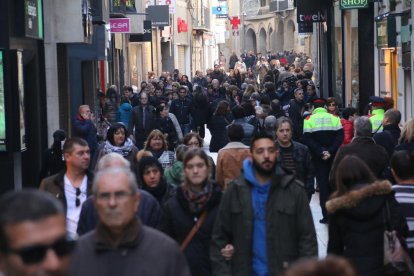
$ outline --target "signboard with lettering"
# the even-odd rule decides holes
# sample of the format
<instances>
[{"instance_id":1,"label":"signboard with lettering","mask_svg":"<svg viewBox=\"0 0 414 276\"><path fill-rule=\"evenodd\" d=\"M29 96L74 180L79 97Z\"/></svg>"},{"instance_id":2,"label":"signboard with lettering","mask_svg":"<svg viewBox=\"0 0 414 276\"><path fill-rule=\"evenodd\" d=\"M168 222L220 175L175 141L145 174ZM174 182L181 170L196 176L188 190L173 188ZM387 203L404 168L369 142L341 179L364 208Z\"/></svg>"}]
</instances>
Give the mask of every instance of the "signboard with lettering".
<instances>
[{"instance_id":1,"label":"signboard with lettering","mask_svg":"<svg viewBox=\"0 0 414 276\"><path fill-rule=\"evenodd\" d=\"M326 16L327 8L329 8L329 1L325 0L311 0L313 1L305 0L297 0L297 23L305 23L318 22L322 22L326 21Z\"/></svg>"},{"instance_id":2,"label":"signboard with lettering","mask_svg":"<svg viewBox=\"0 0 414 276\"><path fill-rule=\"evenodd\" d=\"M130 33L130 18L110 18L110 25L111 33Z\"/></svg>"},{"instance_id":3,"label":"signboard with lettering","mask_svg":"<svg viewBox=\"0 0 414 276\"><path fill-rule=\"evenodd\" d=\"M169 6L167 5L153 5L155 6L150 6L146 9L146 13L147 13L146 19L151 21L153 27L160 27L169 26L170 24L169 10Z\"/></svg>"},{"instance_id":4,"label":"signboard with lettering","mask_svg":"<svg viewBox=\"0 0 414 276\"><path fill-rule=\"evenodd\" d=\"M28 37L34 38L43 39L44 34L43 33L43 21L42 4L42 0L25 0L24 2L24 6L25 12L24 10L25 20L25 35Z\"/></svg>"},{"instance_id":5,"label":"signboard with lettering","mask_svg":"<svg viewBox=\"0 0 414 276\"><path fill-rule=\"evenodd\" d=\"M340 0L340 9L357 9L368 8L368 0Z\"/></svg>"}]
</instances>

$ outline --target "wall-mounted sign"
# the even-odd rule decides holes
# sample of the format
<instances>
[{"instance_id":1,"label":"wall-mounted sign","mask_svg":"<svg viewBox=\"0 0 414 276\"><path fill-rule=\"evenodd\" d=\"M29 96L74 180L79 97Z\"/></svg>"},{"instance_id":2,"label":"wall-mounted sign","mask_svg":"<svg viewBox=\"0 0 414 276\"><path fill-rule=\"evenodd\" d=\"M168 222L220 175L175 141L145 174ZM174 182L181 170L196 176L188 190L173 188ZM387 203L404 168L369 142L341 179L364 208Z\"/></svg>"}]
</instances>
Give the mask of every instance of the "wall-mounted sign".
<instances>
[{"instance_id":1,"label":"wall-mounted sign","mask_svg":"<svg viewBox=\"0 0 414 276\"><path fill-rule=\"evenodd\" d=\"M178 33L185 32L189 31L188 30L188 27L186 21L183 19L179 17L177 19L177 29Z\"/></svg>"},{"instance_id":2,"label":"wall-mounted sign","mask_svg":"<svg viewBox=\"0 0 414 276\"><path fill-rule=\"evenodd\" d=\"M170 25L169 14L169 6L167 5L151 5L146 9L146 13L147 13L146 19L151 21L153 27L161 27L168 26Z\"/></svg>"},{"instance_id":3,"label":"wall-mounted sign","mask_svg":"<svg viewBox=\"0 0 414 276\"><path fill-rule=\"evenodd\" d=\"M327 8L330 6L329 1L325 0L311 0L313 1L305 0L297 0L297 23L314 22L322 22L326 21L326 14Z\"/></svg>"},{"instance_id":4,"label":"wall-mounted sign","mask_svg":"<svg viewBox=\"0 0 414 276\"><path fill-rule=\"evenodd\" d=\"M299 23L298 24L298 33L301 34L306 34L313 33L313 22L301 22Z\"/></svg>"},{"instance_id":5,"label":"wall-mounted sign","mask_svg":"<svg viewBox=\"0 0 414 276\"><path fill-rule=\"evenodd\" d=\"M215 6L217 7L212 7L212 14L215 15L226 15L227 17L228 13L228 7L226 6Z\"/></svg>"},{"instance_id":6,"label":"wall-mounted sign","mask_svg":"<svg viewBox=\"0 0 414 276\"><path fill-rule=\"evenodd\" d=\"M340 0L340 9L357 9L368 8L368 0Z\"/></svg>"},{"instance_id":7,"label":"wall-mounted sign","mask_svg":"<svg viewBox=\"0 0 414 276\"><path fill-rule=\"evenodd\" d=\"M24 1L25 9L24 13L25 17L25 35L28 37L43 39L43 21L42 4L42 0L26 0Z\"/></svg>"},{"instance_id":8,"label":"wall-mounted sign","mask_svg":"<svg viewBox=\"0 0 414 276\"><path fill-rule=\"evenodd\" d=\"M397 46L396 39L397 34L396 31L396 18L394 17L387 17L384 19L376 22L377 36L377 47L380 48L388 48L395 47Z\"/></svg>"},{"instance_id":9,"label":"wall-mounted sign","mask_svg":"<svg viewBox=\"0 0 414 276\"><path fill-rule=\"evenodd\" d=\"M130 33L130 18L110 18L110 25L111 33Z\"/></svg>"},{"instance_id":10,"label":"wall-mounted sign","mask_svg":"<svg viewBox=\"0 0 414 276\"><path fill-rule=\"evenodd\" d=\"M4 94L5 96L4 79L4 72L3 57L3 53L4 52L0 51L0 151L5 151L7 150L6 145L6 125L5 116L6 112L5 107L5 102Z\"/></svg>"},{"instance_id":11,"label":"wall-mounted sign","mask_svg":"<svg viewBox=\"0 0 414 276\"><path fill-rule=\"evenodd\" d=\"M26 148L25 117L25 96L24 98L25 92L24 82L23 67L23 54L21 51L17 51L17 76L18 84L17 82L18 88L19 110L19 115L20 121L19 119L20 137L20 150L25 152Z\"/></svg>"}]
</instances>

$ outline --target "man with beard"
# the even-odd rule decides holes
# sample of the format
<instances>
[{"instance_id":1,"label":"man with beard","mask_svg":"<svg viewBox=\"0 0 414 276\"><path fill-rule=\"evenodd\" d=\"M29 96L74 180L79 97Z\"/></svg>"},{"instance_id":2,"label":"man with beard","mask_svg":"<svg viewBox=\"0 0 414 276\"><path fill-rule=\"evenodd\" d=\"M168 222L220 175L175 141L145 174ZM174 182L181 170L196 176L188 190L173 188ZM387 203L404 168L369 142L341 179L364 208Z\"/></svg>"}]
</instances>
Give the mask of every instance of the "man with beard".
<instances>
[{"instance_id":1,"label":"man with beard","mask_svg":"<svg viewBox=\"0 0 414 276\"><path fill-rule=\"evenodd\" d=\"M293 174L283 170L280 166L276 167L278 154L278 149L272 137L268 135L261 135L253 138L250 148L252 159L246 159L243 164L243 171L239 178L231 182L222 199L212 237L211 251L210 251L214 275L280 275L285 268L300 258L317 256L317 243L315 230L307 196L303 184L295 179Z\"/></svg>"}]
</instances>

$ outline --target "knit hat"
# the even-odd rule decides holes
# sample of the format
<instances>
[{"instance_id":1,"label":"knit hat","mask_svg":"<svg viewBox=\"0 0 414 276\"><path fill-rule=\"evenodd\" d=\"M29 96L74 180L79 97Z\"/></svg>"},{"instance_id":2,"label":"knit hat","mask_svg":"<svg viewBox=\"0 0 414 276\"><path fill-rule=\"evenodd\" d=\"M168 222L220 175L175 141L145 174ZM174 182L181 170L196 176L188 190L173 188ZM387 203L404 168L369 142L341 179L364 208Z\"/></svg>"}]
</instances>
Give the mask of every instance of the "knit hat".
<instances>
[{"instance_id":1,"label":"knit hat","mask_svg":"<svg viewBox=\"0 0 414 276\"><path fill-rule=\"evenodd\" d=\"M55 142L60 142L66 139L66 132L64 130L60 129L56 130L53 134L54 143Z\"/></svg>"}]
</instances>

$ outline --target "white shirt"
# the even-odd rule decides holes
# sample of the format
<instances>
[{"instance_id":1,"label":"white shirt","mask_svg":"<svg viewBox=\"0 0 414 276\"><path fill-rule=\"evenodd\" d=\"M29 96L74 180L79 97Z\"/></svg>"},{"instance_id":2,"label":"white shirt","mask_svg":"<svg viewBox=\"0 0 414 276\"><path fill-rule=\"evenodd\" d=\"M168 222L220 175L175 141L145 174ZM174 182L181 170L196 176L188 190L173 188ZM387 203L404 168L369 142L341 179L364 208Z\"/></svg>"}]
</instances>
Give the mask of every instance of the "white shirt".
<instances>
[{"instance_id":1,"label":"white shirt","mask_svg":"<svg viewBox=\"0 0 414 276\"><path fill-rule=\"evenodd\" d=\"M66 217L67 225L67 231L71 234L76 235L76 232L82 204L86 201L87 197L87 176L85 175L83 179L79 188L81 192L79 196L80 204L77 208L76 205L76 200L77 198L76 193L76 189L65 174L64 177L64 190L66 199L67 209Z\"/></svg>"}]
</instances>

